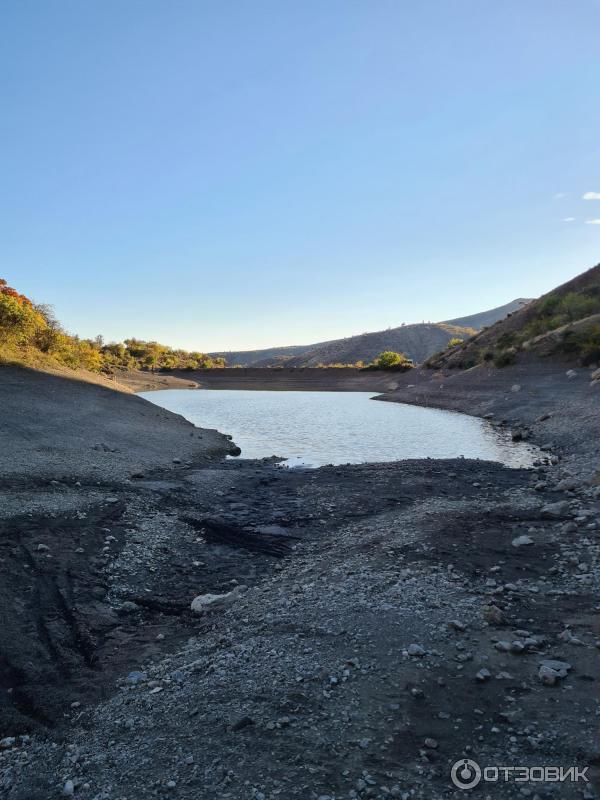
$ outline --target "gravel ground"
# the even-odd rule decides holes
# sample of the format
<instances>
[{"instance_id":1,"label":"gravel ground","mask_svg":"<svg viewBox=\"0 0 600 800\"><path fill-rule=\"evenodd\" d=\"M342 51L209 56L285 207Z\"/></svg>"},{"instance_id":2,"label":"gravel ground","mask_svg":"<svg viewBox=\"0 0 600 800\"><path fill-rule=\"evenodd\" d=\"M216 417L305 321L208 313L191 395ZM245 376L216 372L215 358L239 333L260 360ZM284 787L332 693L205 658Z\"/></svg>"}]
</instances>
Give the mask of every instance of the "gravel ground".
<instances>
[{"instance_id":1,"label":"gravel ground","mask_svg":"<svg viewBox=\"0 0 600 800\"><path fill-rule=\"evenodd\" d=\"M215 431L199 430L182 417L159 408L141 398L108 387L60 375L53 375L23 368L0 366L0 407L2 411L0 422L0 479L39 478L110 481L125 479L137 471L173 464L173 459L183 461L226 454L232 447L225 436Z\"/></svg>"},{"instance_id":2,"label":"gravel ground","mask_svg":"<svg viewBox=\"0 0 600 800\"><path fill-rule=\"evenodd\" d=\"M344 798L444 798L469 796L450 782L451 765L468 758L482 765L586 767L588 781L481 782L473 797L594 798L600 774L599 718L600 634L600 490L594 441L597 421L597 390L565 378L562 367L548 378L549 393L535 396L521 376L519 391L510 391L515 376L504 372L504 383L480 388L472 413L494 413L494 420L545 446L553 463L516 471L486 462L426 460L290 471L271 463L213 459L143 471L127 480L62 482L13 476L2 492L4 515L1 537L0 794L8 800L43 800L73 795L85 799L196 798L340 800ZM422 386L420 402L433 402ZM548 410L553 380L558 388Z\"/></svg>"}]
</instances>

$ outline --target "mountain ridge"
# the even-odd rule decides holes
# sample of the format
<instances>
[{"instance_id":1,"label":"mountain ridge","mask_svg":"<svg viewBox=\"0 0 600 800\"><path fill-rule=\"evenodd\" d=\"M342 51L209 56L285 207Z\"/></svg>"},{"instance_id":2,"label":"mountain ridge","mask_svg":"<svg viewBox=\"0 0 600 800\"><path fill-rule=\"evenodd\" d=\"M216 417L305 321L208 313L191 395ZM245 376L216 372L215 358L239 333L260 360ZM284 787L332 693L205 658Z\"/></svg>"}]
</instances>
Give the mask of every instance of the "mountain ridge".
<instances>
[{"instance_id":1,"label":"mountain ridge","mask_svg":"<svg viewBox=\"0 0 600 800\"><path fill-rule=\"evenodd\" d=\"M522 307L530 301L524 298L518 298L506 304L478 313L439 322L429 322L406 324L384 330L365 333L343 338L330 340L307 345L294 345L242 351L218 351L208 354L212 357L224 357L228 366L276 367L281 366L299 367L338 364L353 364L359 361L370 362L383 350L393 350L405 353L418 364L446 347L452 338L467 338Z\"/></svg>"}]
</instances>

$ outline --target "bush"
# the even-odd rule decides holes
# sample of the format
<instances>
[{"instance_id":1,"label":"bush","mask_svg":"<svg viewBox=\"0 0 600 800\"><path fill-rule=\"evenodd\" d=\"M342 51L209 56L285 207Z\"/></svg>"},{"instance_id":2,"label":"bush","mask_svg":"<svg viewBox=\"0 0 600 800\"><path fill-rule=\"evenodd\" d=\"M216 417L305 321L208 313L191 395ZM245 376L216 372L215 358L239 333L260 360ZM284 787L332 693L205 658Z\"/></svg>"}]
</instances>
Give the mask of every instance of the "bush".
<instances>
[{"instance_id":1,"label":"bush","mask_svg":"<svg viewBox=\"0 0 600 800\"><path fill-rule=\"evenodd\" d=\"M600 362L600 324L592 326L586 330L576 333L572 333L566 336L559 348L562 352L578 355L582 364L586 366Z\"/></svg>"},{"instance_id":2,"label":"bush","mask_svg":"<svg viewBox=\"0 0 600 800\"><path fill-rule=\"evenodd\" d=\"M383 351L373 362L374 366L380 369L409 369L414 366L412 361L405 354L392 351Z\"/></svg>"},{"instance_id":3,"label":"bush","mask_svg":"<svg viewBox=\"0 0 600 800\"><path fill-rule=\"evenodd\" d=\"M497 354L496 354L493 360L494 366L498 368L502 368L510 365L516 363L516 353L509 351L503 351Z\"/></svg>"},{"instance_id":4,"label":"bush","mask_svg":"<svg viewBox=\"0 0 600 800\"><path fill-rule=\"evenodd\" d=\"M34 338L46 325L43 316L37 312L30 301L2 282L0 286L0 333L3 341L24 345L31 343Z\"/></svg>"},{"instance_id":5,"label":"bush","mask_svg":"<svg viewBox=\"0 0 600 800\"><path fill-rule=\"evenodd\" d=\"M600 313L600 292L589 290L585 292L569 292L563 296L552 294L546 297L538 306L538 316L527 325L524 330L524 339L533 338L596 313Z\"/></svg>"},{"instance_id":6,"label":"bush","mask_svg":"<svg viewBox=\"0 0 600 800\"><path fill-rule=\"evenodd\" d=\"M101 337L94 339L80 339L65 332L56 320L50 307L35 304L26 297L7 285L5 279L0 279L0 357L11 362L25 362L33 366L50 366L59 364L74 369L83 369L110 373L115 367L145 369L198 369L224 367L226 363L222 357L212 358L206 354L173 349L153 341L147 342L133 338L121 343L104 344Z\"/></svg>"}]
</instances>

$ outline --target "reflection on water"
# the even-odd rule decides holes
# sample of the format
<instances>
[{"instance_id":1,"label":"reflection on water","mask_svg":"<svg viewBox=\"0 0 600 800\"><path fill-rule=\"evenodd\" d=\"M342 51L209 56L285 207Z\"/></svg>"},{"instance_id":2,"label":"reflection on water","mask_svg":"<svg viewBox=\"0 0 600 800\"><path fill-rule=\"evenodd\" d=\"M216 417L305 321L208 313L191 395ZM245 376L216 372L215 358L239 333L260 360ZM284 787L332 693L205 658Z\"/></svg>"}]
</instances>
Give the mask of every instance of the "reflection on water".
<instances>
[{"instance_id":1,"label":"reflection on water","mask_svg":"<svg viewBox=\"0 0 600 800\"><path fill-rule=\"evenodd\" d=\"M327 464L377 462L416 458L449 458L461 456L498 461L512 467L529 466L536 457L535 449L523 443L513 443L506 432L499 431L482 420L458 413L387 402L371 402L372 392L290 392L234 390L165 390L140 395L152 402L185 417L199 427L214 428L231 435L242 451L242 458L261 458L273 455L284 457L288 465L321 466Z\"/></svg>"}]
</instances>

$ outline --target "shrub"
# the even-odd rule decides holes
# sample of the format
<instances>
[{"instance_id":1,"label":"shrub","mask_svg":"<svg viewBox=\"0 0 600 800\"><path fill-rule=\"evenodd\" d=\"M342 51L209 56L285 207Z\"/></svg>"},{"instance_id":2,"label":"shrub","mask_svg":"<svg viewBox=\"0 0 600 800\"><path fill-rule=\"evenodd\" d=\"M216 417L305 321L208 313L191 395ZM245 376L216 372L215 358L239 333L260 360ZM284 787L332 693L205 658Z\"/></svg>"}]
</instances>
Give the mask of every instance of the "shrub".
<instances>
[{"instance_id":1,"label":"shrub","mask_svg":"<svg viewBox=\"0 0 600 800\"><path fill-rule=\"evenodd\" d=\"M381 369L389 369L393 368L408 369L412 367L413 363L405 354L392 351L383 351L374 361L374 366Z\"/></svg>"},{"instance_id":2,"label":"shrub","mask_svg":"<svg viewBox=\"0 0 600 800\"><path fill-rule=\"evenodd\" d=\"M600 362L600 324L590 327L586 330L575 333L568 334L560 345L558 349L563 352L578 355L581 361L584 366Z\"/></svg>"},{"instance_id":3,"label":"shrub","mask_svg":"<svg viewBox=\"0 0 600 800\"><path fill-rule=\"evenodd\" d=\"M495 355L493 360L494 366L498 368L502 368L510 365L515 363L516 359L516 354L513 352L505 350Z\"/></svg>"}]
</instances>

